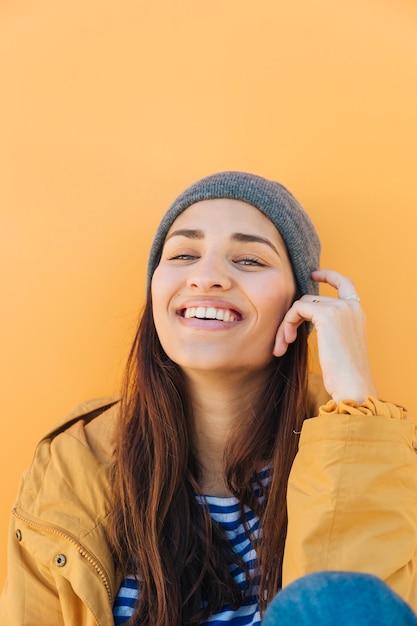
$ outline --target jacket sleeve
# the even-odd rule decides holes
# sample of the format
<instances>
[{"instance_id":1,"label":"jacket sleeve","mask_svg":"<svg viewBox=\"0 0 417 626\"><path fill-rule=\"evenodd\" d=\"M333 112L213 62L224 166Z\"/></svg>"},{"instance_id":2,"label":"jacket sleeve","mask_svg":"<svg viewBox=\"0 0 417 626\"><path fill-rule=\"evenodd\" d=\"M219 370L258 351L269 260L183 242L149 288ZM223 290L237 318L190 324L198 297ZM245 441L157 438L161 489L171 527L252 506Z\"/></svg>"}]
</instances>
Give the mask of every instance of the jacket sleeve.
<instances>
[{"instance_id":1,"label":"jacket sleeve","mask_svg":"<svg viewBox=\"0 0 417 626\"><path fill-rule=\"evenodd\" d=\"M385 581L417 611L417 458L415 450L415 424L409 420L404 410L394 405L370 398L360 407L354 403L342 403L338 406L332 401L320 409L319 416L306 421L301 434L299 448L288 483L288 529L283 568L283 585L287 584L299 577L315 571L326 570L353 571L372 573Z\"/></svg>"}]
</instances>

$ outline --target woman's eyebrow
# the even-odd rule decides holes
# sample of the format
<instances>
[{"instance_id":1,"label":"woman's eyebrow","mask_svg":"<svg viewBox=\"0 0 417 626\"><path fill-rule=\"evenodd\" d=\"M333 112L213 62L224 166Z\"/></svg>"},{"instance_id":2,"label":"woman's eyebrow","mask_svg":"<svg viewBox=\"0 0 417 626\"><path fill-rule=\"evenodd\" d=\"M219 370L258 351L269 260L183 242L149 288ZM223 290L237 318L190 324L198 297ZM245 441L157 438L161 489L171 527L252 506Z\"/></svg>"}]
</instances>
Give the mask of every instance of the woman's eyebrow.
<instances>
[{"instance_id":1,"label":"woman's eyebrow","mask_svg":"<svg viewBox=\"0 0 417 626\"><path fill-rule=\"evenodd\" d=\"M181 236L193 239L202 239L204 238L204 234L202 230L192 229L178 229L169 234L166 238L165 241L167 241L171 238L175 236Z\"/></svg>"},{"instance_id":2,"label":"woman's eyebrow","mask_svg":"<svg viewBox=\"0 0 417 626\"><path fill-rule=\"evenodd\" d=\"M278 250L275 246L269 239L256 235L241 233L234 233L231 237L232 240L244 242L253 242L262 243L268 245L279 257L280 255Z\"/></svg>"},{"instance_id":3,"label":"woman's eyebrow","mask_svg":"<svg viewBox=\"0 0 417 626\"><path fill-rule=\"evenodd\" d=\"M236 232L238 233L232 233L231 238L232 240L242 242L252 242L261 243L267 245L279 256L280 256L279 252L275 245L268 239L264 237L257 235ZM204 231L197 229L179 229L174 231L167 236L165 242L175 236L181 236L192 239L204 239Z\"/></svg>"}]
</instances>

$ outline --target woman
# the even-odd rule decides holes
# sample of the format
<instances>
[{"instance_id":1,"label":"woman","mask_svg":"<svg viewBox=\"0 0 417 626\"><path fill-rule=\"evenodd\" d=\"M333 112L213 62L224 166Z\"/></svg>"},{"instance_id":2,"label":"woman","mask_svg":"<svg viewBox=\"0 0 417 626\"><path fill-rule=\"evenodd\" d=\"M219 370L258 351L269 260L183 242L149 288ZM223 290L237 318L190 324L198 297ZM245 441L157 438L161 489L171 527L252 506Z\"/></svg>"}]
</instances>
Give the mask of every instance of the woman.
<instances>
[{"instance_id":1,"label":"woman","mask_svg":"<svg viewBox=\"0 0 417 626\"><path fill-rule=\"evenodd\" d=\"M363 312L351 281L333 270L319 270L319 241L311 221L294 197L280 184L242 172L223 172L200 180L175 199L158 228L151 251L148 272L148 297L130 357L121 402L106 399L81 407L40 443L32 466L23 479L12 521L9 548L10 567L0 615L9 624L137 624L149 626L178 626L184 624L258 624L265 613L265 623L285 623L279 598L287 610L294 598L289 583L312 572L335 570L373 573L417 609L416 573L417 519L414 425L401 408L378 400L367 357ZM309 384L307 372L307 336L314 324L326 393ZM416 619L406 604L375 579L359 576L354 589L376 587L389 604L397 624L416 622L400 621L394 605L410 620ZM331 597L340 606L338 591L353 580L300 578L306 588L326 588L327 614ZM318 297L318 283L326 283L338 290L334 297ZM347 623L359 623L349 608Z\"/></svg>"}]
</instances>

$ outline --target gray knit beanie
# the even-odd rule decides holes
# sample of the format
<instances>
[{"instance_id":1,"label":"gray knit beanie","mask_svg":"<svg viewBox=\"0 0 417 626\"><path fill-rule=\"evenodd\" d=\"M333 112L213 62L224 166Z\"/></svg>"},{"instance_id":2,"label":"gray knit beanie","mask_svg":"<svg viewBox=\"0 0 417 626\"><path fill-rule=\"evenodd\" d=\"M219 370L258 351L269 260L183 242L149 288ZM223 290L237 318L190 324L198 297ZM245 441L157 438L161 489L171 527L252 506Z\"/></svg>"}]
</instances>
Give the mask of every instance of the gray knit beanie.
<instances>
[{"instance_id":1,"label":"gray knit beanie","mask_svg":"<svg viewBox=\"0 0 417 626\"><path fill-rule=\"evenodd\" d=\"M276 227L284 241L291 261L298 289L298 296L318 293L318 286L311 278L310 273L319 267L320 243L317 233L310 219L296 199L285 187L278 183L253 174L235 171L227 171L211 175L196 182L180 194L167 210L156 232L151 249L148 264L147 287L149 291L153 273L158 265L166 236L175 219L189 206L203 200L225 198L243 201L259 209Z\"/></svg>"}]
</instances>

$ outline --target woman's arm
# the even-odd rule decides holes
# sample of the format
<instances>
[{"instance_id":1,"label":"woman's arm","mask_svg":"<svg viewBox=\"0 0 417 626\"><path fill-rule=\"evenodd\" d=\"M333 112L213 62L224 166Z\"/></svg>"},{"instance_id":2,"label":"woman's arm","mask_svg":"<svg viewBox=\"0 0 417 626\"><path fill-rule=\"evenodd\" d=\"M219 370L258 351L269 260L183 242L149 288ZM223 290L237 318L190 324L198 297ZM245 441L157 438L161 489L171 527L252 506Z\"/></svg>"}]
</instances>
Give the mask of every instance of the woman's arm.
<instances>
[{"instance_id":1,"label":"woman's arm","mask_svg":"<svg viewBox=\"0 0 417 626\"><path fill-rule=\"evenodd\" d=\"M356 402L336 404L333 400L322 408L318 417L306 421L301 434L299 450L288 483L288 528L283 577L285 585L304 574L322 570L347 570L372 573L383 579L417 611L417 458L415 450L415 425L400 407L370 398L359 407Z\"/></svg>"}]
</instances>

